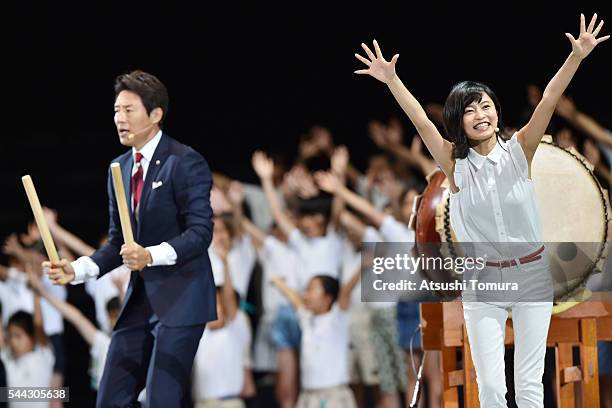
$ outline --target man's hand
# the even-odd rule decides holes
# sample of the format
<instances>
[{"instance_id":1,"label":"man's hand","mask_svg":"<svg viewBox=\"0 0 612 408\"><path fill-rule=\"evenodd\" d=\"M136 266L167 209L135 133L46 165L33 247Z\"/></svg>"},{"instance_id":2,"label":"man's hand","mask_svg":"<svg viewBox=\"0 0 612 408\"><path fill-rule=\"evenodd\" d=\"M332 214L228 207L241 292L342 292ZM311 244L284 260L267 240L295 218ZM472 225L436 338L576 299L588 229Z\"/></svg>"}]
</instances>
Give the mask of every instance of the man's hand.
<instances>
[{"instance_id":1,"label":"man's hand","mask_svg":"<svg viewBox=\"0 0 612 408\"><path fill-rule=\"evenodd\" d=\"M144 269L147 265L152 263L153 261L152 257L149 251L145 248L136 243L131 244L126 244L122 245L120 253L123 259L123 263L132 271L139 271Z\"/></svg>"},{"instance_id":2,"label":"man's hand","mask_svg":"<svg viewBox=\"0 0 612 408\"><path fill-rule=\"evenodd\" d=\"M53 284L60 284L64 285L74 280L75 278L75 272L71 264L65 259L63 259L58 262L52 262L46 261L41 264L43 269Z\"/></svg>"}]
</instances>

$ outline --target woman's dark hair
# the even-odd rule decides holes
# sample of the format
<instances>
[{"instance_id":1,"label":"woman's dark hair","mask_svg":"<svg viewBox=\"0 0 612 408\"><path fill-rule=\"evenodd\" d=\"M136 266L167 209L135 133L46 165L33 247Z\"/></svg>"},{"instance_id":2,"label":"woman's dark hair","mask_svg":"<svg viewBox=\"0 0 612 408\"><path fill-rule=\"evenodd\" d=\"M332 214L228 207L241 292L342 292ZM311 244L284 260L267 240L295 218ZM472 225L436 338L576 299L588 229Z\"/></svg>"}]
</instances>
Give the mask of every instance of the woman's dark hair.
<instances>
[{"instance_id":1,"label":"woman's dark hair","mask_svg":"<svg viewBox=\"0 0 612 408\"><path fill-rule=\"evenodd\" d=\"M121 75L116 78L114 88L116 98L120 92L126 90L135 93L140 97L147 113L149 115L153 109L160 107L164 113L162 119L159 124L160 128L168 112L169 98L167 90L165 86L158 78L153 75L140 70L136 70L129 73Z\"/></svg>"},{"instance_id":2,"label":"woman's dark hair","mask_svg":"<svg viewBox=\"0 0 612 408\"><path fill-rule=\"evenodd\" d=\"M34 340L35 333L33 317L31 314L24 311L18 311L11 315L8 321L7 327L10 327L12 325L19 327L23 330Z\"/></svg>"},{"instance_id":3,"label":"woman's dark hair","mask_svg":"<svg viewBox=\"0 0 612 408\"><path fill-rule=\"evenodd\" d=\"M443 110L444 127L447 136L455 145L453 156L455 158L466 158L470 147L468 139L463 126L463 116L466 107L474 102L479 103L482 99L482 93L486 93L492 100L498 115L498 122L497 126L500 130L496 132L498 137L502 137L502 131L501 108L497 97L490 87L482 83L471 81L463 81L454 86L447 98Z\"/></svg>"},{"instance_id":4,"label":"woman's dark hair","mask_svg":"<svg viewBox=\"0 0 612 408\"><path fill-rule=\"evenodd\" d=\"M332 277L328 275L316 275L311 279L316 279L320 281L323 288L325 294L330 296L332 299L332 304L337 300L339 293L340 288L338 279Z\"/></svg>"}]
</instances>

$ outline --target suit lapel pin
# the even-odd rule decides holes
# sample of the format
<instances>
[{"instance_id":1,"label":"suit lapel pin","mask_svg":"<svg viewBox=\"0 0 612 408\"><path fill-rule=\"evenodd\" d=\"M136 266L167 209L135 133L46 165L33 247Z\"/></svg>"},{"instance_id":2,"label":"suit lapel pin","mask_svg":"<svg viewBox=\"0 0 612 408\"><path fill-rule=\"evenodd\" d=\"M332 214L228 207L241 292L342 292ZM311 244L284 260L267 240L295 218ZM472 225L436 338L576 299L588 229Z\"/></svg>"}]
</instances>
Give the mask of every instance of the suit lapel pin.
<instances>
[{"instance_id":1,"label":"suit lapel pin","mask_svg":"<svg viewBox=\"0 0 612 408\"><path fill-rule=\"evenodd\" d=\"M156 160L156 163L155 163L158 167L160 164L160 160Z\"/></svg>"}]
</instances>

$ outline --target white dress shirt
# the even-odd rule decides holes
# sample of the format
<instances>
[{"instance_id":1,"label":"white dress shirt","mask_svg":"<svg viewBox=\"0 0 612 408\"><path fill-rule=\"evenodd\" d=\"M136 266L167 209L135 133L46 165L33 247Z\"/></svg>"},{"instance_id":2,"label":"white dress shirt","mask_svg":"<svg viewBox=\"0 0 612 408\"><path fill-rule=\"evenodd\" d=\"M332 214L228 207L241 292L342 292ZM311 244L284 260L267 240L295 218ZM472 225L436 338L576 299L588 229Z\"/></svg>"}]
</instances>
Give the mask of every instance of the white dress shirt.
<instances>
[{"instance_id":1,"label":"white dress shirt","mask_svg":"<svg viewBox=\"0 0 612 408\"><path fill-rule=\"evenodd\" d=\"M467 159L456 159L454 176L455 182L460 191L456 193L451 193L450 202L450 222L459 242L492 243L525 243L519 251L525 254L537 249L543 240L543 233L536 199L534 182L528 177L528 165L526 157L515 133L508 142L500 140L486 157L479 154L470 147ZM505 258L513 258L517 256L516 251L517 245L513 245L514 253L503 253L503 248L510 248L510 245L491 245L498 251L502 252L494 255Z\"/></svg>"},{"instance_id":2,"label":"white dress shirt","mask_svg":"<svg viewBox=\"0 0 612 408\"><path fill-rule=\"evenodd\" d=\"M135 174L138 168L135 157L137 152L140 152L143 156L140 162L143 170L143 180L146 180L146 175L151 161L162 136L161 129L151 140L144 145L140 151L133 147L132 150L133 162L132 175ZM177 258L177 254L173 247L165 241L157 245L145 248L151 253L152 263L147 266L175 265ZM70 283L78 284L95 277L100 273L98 265L88 256L83 256L72 262L75 273L75 279ZM129 200L132 206L134 200Z\"/></svg>"}]
</instances>

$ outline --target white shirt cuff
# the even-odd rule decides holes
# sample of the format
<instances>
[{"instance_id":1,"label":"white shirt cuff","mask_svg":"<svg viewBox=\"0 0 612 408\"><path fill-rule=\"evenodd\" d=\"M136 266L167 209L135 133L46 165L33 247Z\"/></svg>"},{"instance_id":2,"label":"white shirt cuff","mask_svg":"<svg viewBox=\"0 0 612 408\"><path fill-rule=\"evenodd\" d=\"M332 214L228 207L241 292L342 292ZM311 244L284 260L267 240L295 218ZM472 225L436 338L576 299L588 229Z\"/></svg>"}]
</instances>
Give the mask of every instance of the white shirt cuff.
<instances>
[{"instance_id":1,"label":"white shirt cuff","mask_svg":"<svg viewBox=\"0 0 612 408\"><path fill-rule=\"evenodd\" d=\"M166 266L175 265L177 260L177 255L174 249L171 245L166 242L162 242L161 244L155 246L145 247L151 253L152 262L146 266Z\"/></svg>"},{"instance_id":2,"label":"white shirt cuff","mask_svg":"<svg viewBox=\"0 0 612 408\"><path fill-rule=\"evenodd\" d=\"M94 278L101 272L98 266L89 256L83 256L75 260L71 264L75 272L75 279L70 283L74 285L82 283L87 280Z\"/></svg>"}]
</instances>

